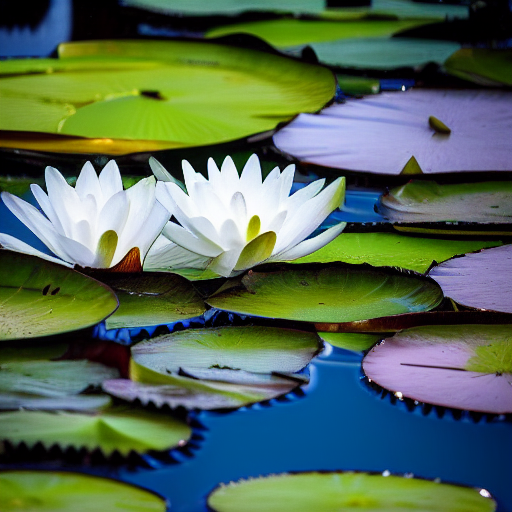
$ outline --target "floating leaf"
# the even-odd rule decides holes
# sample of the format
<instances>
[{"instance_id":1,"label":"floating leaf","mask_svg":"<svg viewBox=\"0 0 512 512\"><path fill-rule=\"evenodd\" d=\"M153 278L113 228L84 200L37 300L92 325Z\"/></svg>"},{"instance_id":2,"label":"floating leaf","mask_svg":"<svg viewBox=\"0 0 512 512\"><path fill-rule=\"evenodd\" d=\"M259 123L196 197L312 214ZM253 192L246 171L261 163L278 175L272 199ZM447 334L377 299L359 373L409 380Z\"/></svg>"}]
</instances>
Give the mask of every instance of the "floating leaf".
<instances>
[{"instance_id":1,"label":"floating leaf","mask_svg":"<svg viewBox=\"0 0 512 512\"><path fill-rule=\"evenodd\" d=\"M274 142L279 149L303 161L329 167L381 174L398 175L413 155L424 173L437 173L467 171L510 171L512 158L512 92L469 90L419 90L412 89L405 92L385 93L360 100L349 100L344 104L331 106L323 110L320 115L301 114L293 121L274 136ZM429 126L429 116L437 117L453 130L449 136L437 133Z\"/></svg>"},{"instance_id":2,"label":"floating leaf","mask_svg":"<svg viewBox=\"0 0 512 512\"><path fill-rule=\"evenodd\" d=\"M512 341L510 325L455 325L422 327L405 330L372 349L363 360L363 370L372 381L385 388L402 396L431 404L479 412L499 414L512 412Z\"/></svg>"},{"instance_id":3,"label":"floating leaf","mask_svg":"<svg viewBox=\"0 0 512 512\"><path fill-rule=\"evenodd\" d=\"M292 373L300 370L307 365L320 348L317 336L313 333L272 327L244 326L240 327L224 327L205 329L190 329L161 336L136 344L131 350L134 361L141 365L163 374L177 374L181 368L186 371L190 368L215 369L229 369L260 373Z\"/></svg>"},{"instance_id":4,"label":"floating leaf","mask_svg":"<svg viewBox=\"0 0 512 512\"><path fill-rule=\"evenodd\" d=\"M144 273L140 275L106 275L99 278L108 283L115 291L119 300L119 309L107 319L106 324L108 329L124 327L135 327L165 324L198 316L202 314L206 308L204 303L190 282L184 278L175 274L167 273Z\"/></svg>"},{"instance_id":5,"label":"floating leaf","mask_svg":"<svg viewBox=\"0 0 512 512\"><path fill-rule=\"evenodd\" d=\"M461 304L472 307L497 311L512 313L512 245L507 245L500 247L483 250L477 253L467 255L449 260L433 268L428 274L439 283L445 295L450 297Z\"/></svg>"},{"instance_id":6,"label":"floating leaf","mask_svg":"<svg viewBox=\"0 0 512 512\"><path fill-rule=\"evenodd\" d=\"M72 151L116 154L176 147L193 146L219 143L274 129L278 123L290 119L299 112L318 110L334 96L336 78L325 68L268 53L197 41L95 41L63 44L59 49L60 58L39 63L11 61L3 63L0 79L0 106L3 114L0 120L0 130L6 130L0 140L0 146L33 149L32 136L12 132L37 132L61 136L84 137L81 148L74 138ZM70 151L65 147L70 142L63 138L60 145L53 142L46 149L35 134L38 149ZM101 139L109 139L109 144L101 143ZM134 139L134 146L126 143ZM32 112L28 118L23 112Z\"/></svg>"},{"instance_id":7,"label":"floating leaf","mask_svg":"<svg viewBox=\"0 0 512 512\"><path fill-rule=\"evenodd\" d=\"M444 68L448 73L484 86L500 86L505 85L512 86L512 50L509 48L505 49L475 48L462 48L449 57L444 64Z\"/></svg>"},{"instance_id":8,"label":"floating leaf","mask_svg":"<svg viewBox=\"0 0 512 512\"><path fill-rule=\"evenodd\" d=\"M337 261L354 264L363 263L368 263L374 266L395 266L423 273L427 271L434 261L441 262L454 256L502 244L498 241L485 241L438 239L407 236L391 233L377 233L344 233L322 248L308 256L295 260L295 263L325 263Z\"/></svg>"},{"instance_id":9,"label":"floating leaf","mask_svg":"<svg viewBox=\"0 0 512 512\"><path fill-rule=\"evenodd\" d=\"M101 510L112 512L164 512L168 509L164 499L153 493L127 483L91 475L68 472L40 471L28 470L5 470L0 472L0 509L5 512L19 512L23 511L38 512L94 512Z\"/></svg>"},{"instance_id":10,"label":"floating leaf","mask_svg":"<svg viewBox=\"0 0 512 512\"><path fill-rule=\"evenodd\" d=\"M324 341L336 347L356 352L361 352L370 348L374 345L381 339L381 335L355 333L333 332L318 332L319 337Z\"/></svg>"},{"instance_id":11,"label":"floating leaf","mask_svg":"<svg viewBox=\"0 0 512 512\"><path fill-rule=\"evenodd\" d=\"M114 311L117 307L117 300L112 290L105 285L95 280L66 267L31 256L0 249L0 339L30 338L66 332L91 326L99 322Z\"/></svg>"},{"instance_id":12,"label":"floating leaf","mask_svg":"<svg viewBox=\"0 0 512 512\"><path fill-rule=\"evenodd\" d=\"M110 396L103 394L87 394L77 395L49 396L12 392L5 393L0 390L0 409L5 410L14 410L23 409L28 410L63 411L97 411L105 409L111 405L112 401Z\"/></svg>"},{"instance_id":13,"label":"floating leaf","mask_svg":"<svg viewBox=\"0 0 512 512\"><path fill-rule=\"evenodd\" d=\"M275 271L263 272L251 271L242 278L240 285L215 294L206 300L213 307L247 315L313 322L344 322L428 310L438 305L442 298L442 292L434 283L419 276L386 270L379 270L368 267L352 266L332 263L328 265L284 265L277 267Z\"/></svg>"},{"instance_id":14,"label":"floating leaf","mask_svg":"<svg viewBox=\"0 0 512 512\"><path fill-rule=\"evenodd\" d=\"M392 189L381 197L377 206L378 212L391 221L396 222L427 222L454 221L488 223L510 223L512 219L512 182L508 181L484 182L449 184L439 184L433 181L425 181L413 180L406 184Z\"/></svg>"},{"instance_id":15,"label":"floating leaf","mask_svg":"<svg viewBox=\"0 0 512 512\"><path fill-rule=\"evenodd\" d=\"M0 415L0 426L1 438L13 444L25 443L29 448L40 442L48 449L55 445L63 449L73 447L78 450L84 448L90 451L98 449L108 456L117 451L125 457L131 452L145 453L150 450L165 450L185 444L191 435L191 429L186 424L167 415L141 410L118 408L95 414L86 414L59 412L27 411L5 412Z\"/></svg>"},{"instance_id":16,"label":"floating leaf","mask_svg":"<svg viewBox=\"0 0 512 512\"><path fill-rule=\"evenodd\" d=\"M458 486L414 478L363 473L325 471L321 473L314 472L290 474L281 474L264 477L253 478L219 486L209 495L208 504L215 512L294 512L313 511L324 512L337 510L375 512L417 511L430 512L493 512L496 507L494 500L490 499L487 490L480 493L478 489Z\"/></svg>"}]
</instances>

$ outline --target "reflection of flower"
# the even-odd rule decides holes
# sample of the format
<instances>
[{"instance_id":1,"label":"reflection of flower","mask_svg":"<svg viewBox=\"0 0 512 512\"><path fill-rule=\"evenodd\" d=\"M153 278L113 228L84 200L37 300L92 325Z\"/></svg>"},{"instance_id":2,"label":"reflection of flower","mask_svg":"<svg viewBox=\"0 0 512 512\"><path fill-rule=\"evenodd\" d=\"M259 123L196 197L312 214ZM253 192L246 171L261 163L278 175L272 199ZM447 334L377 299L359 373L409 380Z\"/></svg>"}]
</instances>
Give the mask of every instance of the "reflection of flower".
<instances>
[{"instance_id":1,"label":"reflection of flower","mask_svg":"<svg viewBox=\"0 0 512 512\"><path fill-rule=\"evenodd\" d=\"M47 166L45 176L48 195L37 185L31 185L32 192L45 215L28 203L10 193L2 192L2 199L11 212L32 231L51 251L64 261L53 258L6 234L0 234L0 244L5 248L35 255L70 266L76 264L82 267L109 268L118 264L130 253L122 266L122 270L140 270L145 255L169 218L169 213L155 198L155 177L143 179L124 192L119 170L115 161L109 161L98 177L90 161L85 164L76 182L75 188L69 185L59 171Z\"/></svg>"},{"instance_id":2,"label":"reflection of flower","mask_svg":"<svg viewBox=\"0 0 512 512\"><path fill-rule=\"evenodd\" d=\"M158 181L156 194L159 201L173 213L180 224L169 222L148 255L144 268L177 267L176 257L181 267L208 268L223 276L235 275L262 262L293 260L311 253L333 240L342 230L345 224L341 223L311 239L305 240L342 201L344 196L345 178L339 178L322 191L324 179L312 183L290 196L294 173L294 166L288 166L281 174L277 167L267 177L263 183L259 161L255 154L248 161L240 177L231 158L226 158L220 171L211 158L208 163L208 180L194 170L187 161L182 164L188 196L167 174L167 181ZM151 163L157 177L166 179L165 171L154 159Z\"/></svg>"}]
</instances>

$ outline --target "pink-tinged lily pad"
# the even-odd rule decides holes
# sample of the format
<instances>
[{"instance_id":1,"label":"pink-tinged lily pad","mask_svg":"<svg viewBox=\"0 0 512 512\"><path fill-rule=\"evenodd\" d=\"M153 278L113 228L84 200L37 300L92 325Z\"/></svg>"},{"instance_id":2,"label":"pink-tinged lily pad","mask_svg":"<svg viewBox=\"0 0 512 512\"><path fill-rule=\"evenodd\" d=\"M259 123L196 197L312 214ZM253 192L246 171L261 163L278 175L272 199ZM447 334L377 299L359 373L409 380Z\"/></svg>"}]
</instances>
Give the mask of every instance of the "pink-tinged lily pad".
<instances>
[{"instance_id":1,"label":"pink-tinged lily pad","mask_svg":"<svg viewBox=\"0 0 512 512\"><path fill-rule=\"evenodd\" d=\"M468 254L462 257L457 257L444 262L431 270L428 275L436 280L443 290L445 295L466 306L503 312L512 313L512 245L505 246L483 250L477 253Z\"/></svg>"},{"instance_id":2,"label":"pink-tinged lily pad","mask_svg":"<svg viewBox=\"0 0 512 512\"><path fill-rule=\"evenodd\" d=\"M323 166L356 171L395 175L399 175L413 156L424 173L435 173L469 171L511 171L512 165L512 92L468 90L410 90L402 93L385 93L360 100L356 99L324 109L320 115L301 114L292 122L274 136L274 142L279 149L303 161Z\"/></svg>"},{"instance_id":3,"label":"pink-tinged lily pad","mask_svg":"<svg viewBox=\"0 0 512 512\"><path fill-rule=\"evenodd\" d=\"M370 380L395 394L398 398L407 397L418 401L441 406L486 413L503 414L512 412L512 333L510 325L458 325L421 327L405 330L373 348L363 359L363 371Z\"/></svg>"}]
</instances>

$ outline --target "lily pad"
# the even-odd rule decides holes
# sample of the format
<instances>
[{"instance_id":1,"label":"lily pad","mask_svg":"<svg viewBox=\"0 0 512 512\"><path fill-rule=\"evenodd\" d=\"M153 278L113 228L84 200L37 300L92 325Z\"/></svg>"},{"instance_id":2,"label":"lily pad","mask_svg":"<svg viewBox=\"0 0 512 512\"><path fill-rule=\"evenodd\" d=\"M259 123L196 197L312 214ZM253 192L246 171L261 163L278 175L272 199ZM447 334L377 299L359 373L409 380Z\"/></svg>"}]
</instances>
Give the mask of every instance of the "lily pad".
<instances>
[{"instance_id":1,"label":"lily pad","mask_svg":"<svg viewBox=\"0 0 512 512\"><path fill-rule=\"evenodd\" d=\"M191 329L160 336L133 346L131 350L134 361L143 366L163 374L177 374L181 369L186 372L202 369L218 369L220 374L226 369L245 372L266 373L294 373L305 367L320 349L318 338L314 333L269 327L243 326L241 327L223 327L207 329Z\"/></svg>"},{"instance_id":2,"label":"lily pad","mask_svg":"<svg viewBox=\"0 0 512 512\"><path fill-rule=\"evenodd\" d=\"M469 171L510 171L512 158L512 92L471 90L418 90L412 89L404 92L386 93L359 100L355 99L326 108L318 115L302 114L274 136L274 142L279 149L302 161L324 166L355 171L396 175L400 174L411 158L415 157L423 173L439 173ZM449 135L438 133L429 124L429 117L435 117L452 130Z\"/></svg>"},{"instance_id":3,"label":"lily pad","mask_svg":"<svg viewBox=\"0 0 512 512\"><path fill-rule=\"evenodd\" d=\"M352 266L333 263L328 265L285 265L274 267L276 270L266 272L250 271L239 282L231 281L233 288L221 291L208 298L207 302L214 307L246 315L314 322L343 322L394 315L409 312L425 311L433 308L439 304L442 298L441 290L435 283L420 276L386 269L379 270L366 266Z\"/></svg>"},{"instance_id":4,"label":"lily pad","mask_svg":"<svg viewBox=\"0 0 512 512\"><path fill-rule=\"evenodd\" d=\"M95 325L109 315L117 308L118 302L112 290L102 283L66 267L46 261L36 257L4 250L0 250L0 339L8 339L29 338L67 332Z\"/></svg>"},{"instance_id":5,"label":"lily pad","mask_svg":"<svg viewBox=\"0 0 512 512\"><path fill-rule=\"evenodd\" d=\"M488 86L512 86L512 49L470 48L462 48L449 57L444 64L444 68L448 73L481 85Z\"/></svg>"},{"instance_id":6,"label":"lily pad","mask_svg":"<svg viewBox=\"0 0 512 512\"><path fill-rule=\"evenodd\" d=\"M299 112L317 111L333 97L336 85L334 76L328 69L270 53L196 41L94 41L62 44L59 48L60 59L46 59L44 63L10 61L3 63L0 79L0 106L3 114L0 120L0 130L6 130L0 140L0 146L33 149L31 134L19 137L19 132L38 132L54 136L83 137L82 147L74 140L73 151L115 154L169 148L215 144L274 129L279 123L290 119ZM63 139L60 145L53 141L46 150L66 150L67 139ZM103 139L110 139L108 144L97 143ZM37 133L34 138L41 149ZM31 111L29 118L22 113ZM135 141L133 147L126 141ZM149 141L146 148L142 141Z\"/></svg>"},{"instance_id":7,"label":"lily pad","mask_svg":"<svg viewBox=\"0 0 512 512\"><path fill-rule=\"evenodd\" d=\"M300 512L313 510L329 512L340 510L346 511L389 512L404 511L441 512L493 512L496 508L495 501L484 496L490 494L486 491L480 493L478 489L413 478L363 473L326 471L275 475L242 480L219 486L209 495L208 504L215 512Z\"/></svg>"},{"instance_id":8,"label":"lily pad","mask_svg":"<svg viewBox=\"0 0 512 512\"><path fill-rule=\"evenodd\" d=\"M439 184L433 181L426 181L412 180L406 184L392 189L381 197L377 206L378 211L386 218L393 222L427 222L454 221L488 223L512 223L512 182L508 181L484 182L452 184Z\"/></svg>"},{"instance_id":9,"label":"lily pad","mask_svg":"<svg viewBox=\"0 0 512 512\"><path fill-rule=\"evenodd\" d=\"M429 276L438 282L445 295L466 306L503 312L512 313L512 245L503 245L505 246L480 251L480 252L449 260L435 267L429 272Z\"/></svg>"},{"instance_id":10,"label":"lily pad","mask_svg":"<svg viewBox=\"0 0 512 512\"><path fill-rule=\"evenodd\" d=\"M98 449L107 457L116 451L125 457L131 452L144 453L150 450L165 450L184 445L191 436L191 430L188 425L167 415L141 410L118 408L99 413L89 414L58 412L28 411L5 412L0 415L1 438L13 444L25 443L29 448L40 442L48 449L56 445L63 449L72 447L78 450L85 448L90 451Z\"/></svg>"},{"instance_id":11,"label":"lily pad","mask_svg":"<svg viewBox=\"0 0 512 512\"><path fill-rule=\"evenodd\" d=\"M427 238L407 236L391 233L376 233L345 233L311 255L298 259L293 263L325 263L337 261L354 264L368 263L374 266L394 266L422 273L426 272L435 260L439 263L452 257L485 248L501 245L501 241L486 241L458 240Z\"/></svg>"},{"instance_id":12,"label":"lily pad","mask_svg":"<svg viewBox=\"0 0 512 512\"><path fill-rule=\"evenodd\" d=\"M187 409L196 409L209 410L231 408L236 408L278 397L291 391L300 385L308 382L308 375L298 374L290 375L251 374L251 378L247 379L247 372L237 371L237 376L233 375L234 370L219 370L211 380L204 379L205 374L197 376L166 375L137 364L132 358L130 366L130 376L132 380L126 379L115 379L103 382L103 389L108 393L116 397L129 401L139 400L143 405L153 404L159 407L166 405L172 408L183 407Z\"/></svg>"},{"instance_id":13,"label":"lily pad","mask_svg":"<svg viewBox=\"0 0 512 512\"><path fill-rule=\"evenodd\" d=\"M25 470L5 470L0 472L0 509L5 512L18 512L22 511L39 512L94 512L101 510L112 512L164 512L168 509L164 499L153 493L130 484L105 478L80 473Z\"/></svg>"},{"instance_id":14,"label":"lily pad","mask_svg":"<svg viewBox=\"0 0 512 512\"><path fill-rule=\"evenodd\" d=\"M166 324L199 316L205 311L206 307L202 299L189 281L179 275L168 273L144 273L140 275L117 276L112 274L104 276L104 280L114 289L119 300L119 309L105 321L107 329L126 327L136 327Z\"/></svg>"},{"instance_id":15,"label":"lily pad","mask_svg":"<svg viewBox=\"0 0 512 512\"><path fill-rule=\"evenodd\" d=\"M363 371L372 381L402 397L406 397L431 404L479 412L501 414L512 412L512 341L510 325L455 325L422 327L405 330L372 349L363 359Z\"/></svg>"},{"instance_id":16,"label":"lily pad","mask_svg":"<svg viewBox=\"0 0 512 512\"><path fill-rule=\"evenodd\" d=\"M370 348L374 345L381 339L381 335L356 333L334 332L319 332L318 335L324 341L336 347L355 352L361 352Z\"/></svg>"}]
</instances>

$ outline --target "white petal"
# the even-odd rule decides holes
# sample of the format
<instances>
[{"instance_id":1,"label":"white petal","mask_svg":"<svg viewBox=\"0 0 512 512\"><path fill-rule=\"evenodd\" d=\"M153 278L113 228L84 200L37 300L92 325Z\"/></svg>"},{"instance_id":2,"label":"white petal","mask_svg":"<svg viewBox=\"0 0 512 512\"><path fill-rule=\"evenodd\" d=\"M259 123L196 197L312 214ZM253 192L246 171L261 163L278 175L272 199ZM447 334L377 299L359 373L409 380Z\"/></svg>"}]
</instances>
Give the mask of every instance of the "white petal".
<instances>
[{"instance_id":1,"label":"white petal","mask_svg":"<svg viewBox=\"0 0 512 512\"><path fill-rule=\"evenodd\" d=\"M214 183L215 181L220 179L220 170L219 170L217 165L214 160L210 157L207 162L208 178L211 183Z\"/></svg>"},{"instance_id":2,"label":"white petal","mask_svg":"<svg viewBox=\"0 0 512 512\"><path fill-rule=\"evenodd\" d=\"M269 225L262 226L261 230L262 232L271 231L275 232L277 235L282 228L287 217L288 211L281 211L267 224Z\"/></svg>"},{"instance_id":3,"label":"white petal","mask_svg":"<svg viewBox=\"0 0 512 512\"><path fill-rule=\"evenodd\" d=\"M42 252L19 240L7 234L0 233L0 245L5 249L30 255L38 257L42 259L70 267L73 267L73 264L64 261L58 258L54 257Z\"/></svg>"},{"instance_id":4,"label":"white petal","mask_svg":"<svg viewBox=\"0 0 512 512\"><path fill-rule=\"evenodd\" d=\"M110 197L123 190L123 186L119 169L115 160L110 160L105 166L101 172L99 176L99 182L102 192L105 203Z\"/></svg>"},{"instance_id":5,"label":"white petal","mask_svg":"<svg viewBox=\"0 0 512 512\"><path fill-rule=\"evenodd\" d=\"M209 183L194 183L194 200L196 203L201 214L200 216L204 216L208 215L213 225L219 228L221 224L225 219L230 217L230 213L222 201L214 192Z\"/></svg>"},{"instance_id":6,"label":"white petal","mask_svg":"<svg viewBox=\"0 0 512 512\"><path fill-rule=\"evenodd\" d=\"M190 196L190 192L194 184L200 182L207 182L206 178L200 173L196 173L194 169L188 161L184 160L182 162L182 166L184 178L186 189Z\"/></svg>"},{"instance_id":7,"label":"white petal","mask_svg":"<svg viewBox=\"0 0 512 512\"><path fill-rule=\"evenodd\" d=\"M144 261L144 271L156 271L175 268L192 268L205 269L210 259L184 249L170 241L165 236L160 235L156 240L149 250Z\"/></svg>"},{"instance_id":8,"label":"white petal","mask_svg":"<svg viewBox=\"0 0 512 512\"><path fill-rule=\"evenodd\" d=\"M240 248L241 251L245 244L245 237L242 238L242 235L239 230L237 225L233 219L228 219L222 224L219 235L220 243L225 250L236 248Z\"/></svg>"},{"instance_id":9,"label":"white petal","mask_svg":"<svg viewBox=\"0 0 512 512\"><path fill-rule=\"evenodd\" d=\"M204 237L198 238L182 227L177 224L170 222L168 222L164 228L162 233L170 240L188 250L206 257L214 257L223 252L223 248L215 244L210 240Z\"/></svg>"},{"instance_id":10,"label":"white petal","mask_svg":"<svg viewBox=\"0 0 512 512\"><path fill-rule=\"evenodd\" d=\"M225 277L229 277L232 273L235 266L240 256L241 249L233 249L224 252L217 257L212 260L207 268L218 274Z\"/></svg>"},{"instance_id":11,"label":"white petal","mask_svg":"<svg viewBox=\"0 0 512 512\"><path fill-rule=\"evenodd\" d=\"M311 183L301 189L297 191L287 199L284 202L285 207L289 213L290 217L294 215L298 208L302 206L306 202L319 193L323 187L325 183L325 179L322 178Z\"/></svg>"},{"instance_id":12,"label":"white petal","mask_svg":"<svg viewBox=\"0 0 512 512\"><path fill-rule=\"evenodd\" d=\"M39 205L54 227L60 234L64 235L64 231L61 223L50 202L48 197L39 185L35 184L31 184L30 188L32 193L37 201Z\"/></svg>"},{"instance_id":13,"label":"white petal","mask_svg":"<svg viewBox=\"0 0 512 512\"><path fill-rule=\"evenodd\" d=\"M77 179L75 186L75 190L79 197L83 200L89 194L96 197L102 197L102 194L99 180L96 172L92 164L88 160L83 167L80 174Z\"/></svg>"},{"instance_id":14,"label":"white petal","mask_svg":"<svg viewBox=\"0 0 512 512\"><path fill-rule=\"evenodd\" d=\"M261 189L262 183L261 168L260 164L259 159L256 154L252 154L245 165L240 177L239 183L240 189L244 194L244 196L248 194L253 193L253 194Z\"/></svg>"},{"instance_id":15,"label":"white petal","mask_svg":"<svg viewBox=\"0 0 512 512\"><path fill-rule=\"evenodd\" d=\"M273 255L266 261L291 261L308 255L316 251L329 243L337 237L342 232L346 225L346 223L342 222L326 230L315 237L303 241L291 248L278 254Z\"/></svg>"},{"instance_id":16,"label":"white petal","mask_svg":"<svg viewBox=\"0 0 512 512\"><path fill-rule=\"evenodd\" d=\"M224 183L229 183L238 184L239 179L239 175L235 165L231 157L227 156L224 160L221 167L221 173Z\"/></svg>"},{"instance_id":17,"label":"white petal","mask_svg":"<svg viewBox=\"0 0 512 512\"><path fill-rule=\"evenodd\" d=\"M230 212L229 217L235 220L235 221L239 227L239 229L244 231L248 221L247 218L247 208L245 200L243 195L241 192L237 192L230 198L229 208Z\"/></svg>"},{"instance_id":18,"label":"white petal","mask_svg":"<svg viewBox=\"0 0 512 512\"><path fill-rule=\"evenodd\" d=\"M194 202L190 200L189 196L185 193L174 183L167 183L157 182L156 198L167 208L181 221L179 215L185 217L195 217L201 215L200 210Z\"/></svg>"},{"instance_id":19,"label":"white petal","mask_svg":"<svg viewBox=\"0 0 512 512\"><path fill-rule=\"evenodd\" d=\"M295 171L295 165L292 164L286 167L281 174L279 179L280 183L280 202L284 202L289 195L293 182Z\"/></svg>"},{"instance_id":20,"label":"white petal","mask_svg":"<svg viewBox=\"0 0 512 512\"><path fill-rule=\"evenodd\" d=\"M129 207L128 199L124 191L121 191L110 197L101 210L99 214L96 234L97 240L94 242L97 243L99 239L106 231L111 230L115 231L119 235L124 228L127 219Z\"/></svg>"}]
</instances>

